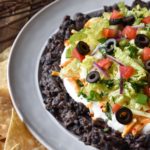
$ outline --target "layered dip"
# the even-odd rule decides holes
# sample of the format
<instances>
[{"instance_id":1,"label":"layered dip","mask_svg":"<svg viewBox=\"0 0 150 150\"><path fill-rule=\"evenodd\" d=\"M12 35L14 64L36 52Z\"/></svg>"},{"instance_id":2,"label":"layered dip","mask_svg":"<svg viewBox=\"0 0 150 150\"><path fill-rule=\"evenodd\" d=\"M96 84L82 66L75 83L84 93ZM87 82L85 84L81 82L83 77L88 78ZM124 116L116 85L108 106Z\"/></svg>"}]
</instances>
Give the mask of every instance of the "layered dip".
<instances>
[{"instance_id":1,"label":"layered dip","mask_svg":"<svg viewBox=\"0 0 150 150\"><path fill-rule=\"evenodd\" d=\"M76 16L75 20L73 20L68 16L66 16L59 30L50 40L41 59L40 68L40 75L39 77L41 90L47 109L69 130L80 137L80 138L85 144L92 145L100 149L119 149L140 149L147 150L150 146L150 60L150 15L149 4L138 0L133 3L132 7L126 6L123 1L111 7L104 7L104 11L99 11L86 15L79 13Z\"/></svg>"}]
</instances>

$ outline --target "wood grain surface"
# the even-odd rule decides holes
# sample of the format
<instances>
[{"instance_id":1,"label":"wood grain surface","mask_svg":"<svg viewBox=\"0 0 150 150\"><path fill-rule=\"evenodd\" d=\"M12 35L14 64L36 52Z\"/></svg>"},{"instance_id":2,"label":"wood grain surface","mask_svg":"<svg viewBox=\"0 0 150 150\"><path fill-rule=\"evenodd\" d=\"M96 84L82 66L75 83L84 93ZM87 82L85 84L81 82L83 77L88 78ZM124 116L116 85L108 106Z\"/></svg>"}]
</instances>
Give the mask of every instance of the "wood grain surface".
<instances>
[{"instance_id":1,"label":"wood grain surface","mask_svg":"<svg viewBox=\"0 0 150 150\"><path fill-rule=\"evenodd\" d=\"M50 3L55 0L0 0L0 38L0 52L2 51L6 48L12 45L13 42L18 33L25 23L37 12L42 8Z\"/></svg>"}]
</instances>

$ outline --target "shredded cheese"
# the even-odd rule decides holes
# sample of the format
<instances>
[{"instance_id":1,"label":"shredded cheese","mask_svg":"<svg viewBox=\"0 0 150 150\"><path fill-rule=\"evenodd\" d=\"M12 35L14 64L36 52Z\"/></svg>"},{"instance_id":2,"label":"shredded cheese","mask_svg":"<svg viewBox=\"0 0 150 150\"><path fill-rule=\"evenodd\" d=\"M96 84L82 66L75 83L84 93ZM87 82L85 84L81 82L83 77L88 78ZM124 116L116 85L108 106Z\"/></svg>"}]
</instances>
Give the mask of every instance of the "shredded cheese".
<instances>
[{"instance_id":1,"label":"shredded cheese","mask_svg":"<svg viewBox=\"0 0 150 150\"><path fill-rule=\"evenodd\" d=\"M51 75L54 76L59 76L60 73L56 71L52 71Z\"/></svg>"},{"instance_id":2,"label":"shredded cheese","mask_svg":"<svg viewBox=\"0 0 150 150\"><path fill-rule=\"evenodd\" d=\"M70 58L70 59L65 61L65 62L60 65L60 67L65 67L72 62L74 58Z\"/></svg>"},{"instance_id":3,"label":"shredded cheese","mask_svg":"<svg viewBox=\"0 0 150 150\"><path fill-rule=\"evenodd\" d=\"M133 114L140 116L141 116L145 117L150 118L150 113L140 111L132 109Z\"/></svg>"},{"instance_id":4,"label":"shredded cheese","mask_svg":"<svg viewBox=\"0 0 150 150\"><path fill-rule=\"evenodd\" d=\"M137 122L137 120L138 119L134 118L131 123L125 126L123 131L122 135L123 139L129 132L130 134L130 132L133 127Z\"/></svg>"},{"instance_id":5,"label":"shredded cheese","mask_svg":"<svg viewBox=\"0 0 150 150\"><path fill-rule=\"evenodd\" d=\"M132 135L136 136L136 135L140 133L146 124L150 123L150 118L148 118L141 116L135 116L133 120L130 124L126 125L123 131L122 135L123 139L127 134L132 133Z\"/></svg>"}]
</instances>

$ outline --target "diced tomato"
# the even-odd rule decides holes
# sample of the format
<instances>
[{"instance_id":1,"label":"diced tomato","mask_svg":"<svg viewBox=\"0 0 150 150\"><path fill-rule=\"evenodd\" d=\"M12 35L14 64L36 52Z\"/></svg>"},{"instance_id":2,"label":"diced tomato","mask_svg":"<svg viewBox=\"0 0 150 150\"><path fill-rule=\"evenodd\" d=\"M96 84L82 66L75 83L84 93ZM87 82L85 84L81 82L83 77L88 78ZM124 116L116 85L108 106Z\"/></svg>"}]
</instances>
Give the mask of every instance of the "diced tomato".
<instances>
[{"instance_id":1,"label":"diced tomato","mask_svg":"<svg viewBox=\"0 0 150 150\"><path fill-rule=\"evenodd\" d=\"M134 28L130 26L126 26L123 30L122 35L123 33L123 37L124 36L130 40L133 39L135 39L136 35L137 29Z\"/></svg>"},{"instance_id":2,"label":"diced tomato","mask_svg":"<svg viewBox=\"0 0 150 150\"><path fill-rule=\"evenodd\" d=\"M143 61L145 61L150 60L150 48L148 47L146 47L143 49L142 56Z\"/></svg>"},{"instance_id":3,"label":"diced tomato","mask_svg":"<svg viewBox=\"0 0 150 150\"><path fill-rule=\"evenodd\" d=\"M113 11L111 14L111 17L109 18L114 19L118 19L123 18L123 15L120 11L114 10Z\"/></svg>"},{"instance_id":4,"label":"diced tomato","mask_svg":"<svg viewBox=\"0 0 150 150\"><path fill-rule=\"evenodd\" d=\"M116 105L115 103L112 107L112 112L115 113L121 108L121 105L116 103Z\"/></svg>"},{"instance_id":5,"label":"diced tomato","mask_svg":"<svg viewBox=\"0 0 150 150\"><path fill-rule=\"evenodd\" d=\"M117 35L117 30L114 29L104 28L102 32L102 35L106 38L115 38Z\"/></svg>"},{"instance_id":6,"label":"diced tomato","mask_svg":"<svg viewBox=\"0 0 150 150\"><path fill-rule=\"evenodd\" d=\"M143 23L148 24L150 23L150 16L143 18L142 21Z\"/></svg>"},{"instance_id":7,"label":"diced tomato","mask_svg":"<svg viewBox=\"0 0 150 150\"><path fill-rule=\"evenodd\" d=\"M148 86L147 85L144 89L144 93L148 96L150 97L150 87Z\"/></svg>"},{"instance_id":8,"label":"diced tomato","mask_svg":"<svg viewBox=\"0 0 150 150\"><path fill-rule=\"evenodd\" d=\"M123 79L128 79L135 73L135 69L133 67L129 66L120 66L120 71Z\"/></svg>"},{"instance_id":9,"label":"diced tomato","mask_svg":"<svg viewBox=\"0 0 150 150\"><path fill-rule=\"evenodd\" d=\"M106 70L112 65L112 62L109 60L111 59L105 58L103 59L102 59L98 62L97 63L99 66Z\"/></svg>"},{"instance_id":10,"label":"diced tomato","mask_svg":"<svg viewBox=\"0 0 150 150\"><path fill-rule=\"evenodd\" d=\"M76 47L72 52L72 57L76 58L81 61L86 57L82 55L77 51Z\"/></svg>"}]
</instances>

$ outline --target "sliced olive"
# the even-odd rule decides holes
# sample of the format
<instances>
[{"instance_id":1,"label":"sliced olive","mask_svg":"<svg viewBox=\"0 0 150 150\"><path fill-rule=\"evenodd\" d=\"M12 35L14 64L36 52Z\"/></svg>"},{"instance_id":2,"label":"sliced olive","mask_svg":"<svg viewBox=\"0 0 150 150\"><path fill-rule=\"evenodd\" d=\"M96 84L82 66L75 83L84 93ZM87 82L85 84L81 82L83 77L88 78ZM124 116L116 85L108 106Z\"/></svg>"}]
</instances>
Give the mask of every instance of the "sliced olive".
<instances>
[{"instance_id":1,"label":"sliced olive","mask_svg":"<svg viewBox=\"0 0 150 150\"><path fill-rule=\"evenodd\" d=\"M124 17L122 20L123 24L126 25L131 25L135 22L135 18L132 14L131 16Z\"/></svg>"},{"instance_id":2,"label":"sliced olive","mask_svg":"<svg viewBox=\"0 0 150 150\"><path fill-rule=\"evenodd\" d=\"M110 39L105 42L105 47L106 53L111 54L113 54L114 50L114 48L116 45L116 40L114 39Z\"/></svg>"},{"instance_id":3,"label":"sliced olive","mask_svg":"<svg viewBox=\"0 0 150 150\"><path fill-rule=\"evenodd\" d=\"M148 86L150 86L150 73L148 73L147 78Z\"/></svg>"},{"instance_id":4,"label":"sliced olive","mask_svg":"<svg viewBox=\"0 0 150 150\"><path fill-rule=\"evenodd\" d=\"M136 46L140 47L138 48L142 48L146 47L150 44L150 40L146 35L142 34L138 34L135 39L135 42Z\"/></svg>"},{"instance_id":5,"label":"sliced olive","mask_svg":"<svg viewBox=\"0 0 150 150\"><path fill-rule=\"evenodd\" d=\"M149 60L145 62L145 66L146 70L150 71L150 60Z\"/></svg>"},{"instance_id":6,"label":"sliced olive","mask_svg":"<svg viewBox=\"0 0 150 150\"><path fill-rule=\"evenodd\" d=\"M110 25L115 25L122 24L122 18L118 18L120 19L110 19L109 22Z\"/></svg>"},{"instance_id":7,"label":"sliced olive","mask_svg":"<svg viewBox=\"0 0 150 150\"><path fill-rule=\"evenodd\" d=\"M116 118L118 122L125 125L130 123L132 121L133 115L131 110L126 107L123 107L119 109L116 113Z\"/></svg>"},{"instance_id":8,"label":"sliced olive","mask_svg":"<svg viewBox=\"0 0 150 150\"><path fill-rule=\"evenodd\" d=\"M78 52L82 55L86 55L87 54L90 52L90 48L89 48L88 44L83 41L79 41L76 48L77 48Z\"/></svg>"},{"instance_id":9,"label":"sliced olive","mask_svg":"<svg viewBox=\"0 0 150 150\"><path fill-rule=\"evenodd\" d=\"M98 71L93 71L89 73L86 78L87 82L91 83L95 83L100 79L100 75Z\"/></svg>"}]
</instances>

